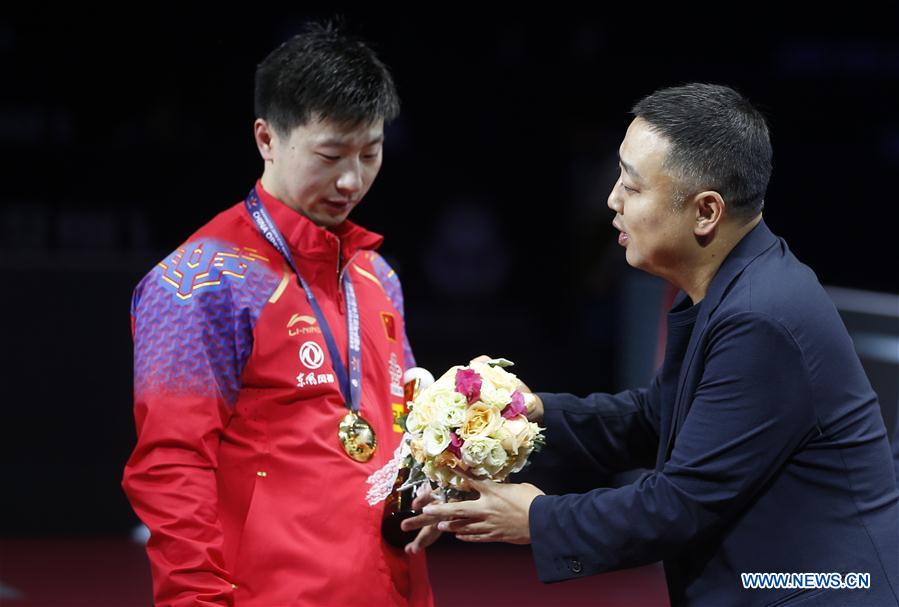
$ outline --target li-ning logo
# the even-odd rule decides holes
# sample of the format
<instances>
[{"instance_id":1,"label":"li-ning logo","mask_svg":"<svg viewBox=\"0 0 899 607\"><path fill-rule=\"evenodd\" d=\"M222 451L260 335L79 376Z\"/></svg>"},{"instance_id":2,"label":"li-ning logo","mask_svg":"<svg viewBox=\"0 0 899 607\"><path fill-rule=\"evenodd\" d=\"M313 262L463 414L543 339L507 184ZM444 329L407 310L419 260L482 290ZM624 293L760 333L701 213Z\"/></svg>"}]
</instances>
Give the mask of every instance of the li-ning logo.
<instances>
[{"instance_id":1,"label":"li-ning logo","mask_svg":"<svg viewBox=\"0 0 899 607\"><path fill-rule=\"evenodd\" d=\"M300 346L299 355L300 359L303 365L312 370L320 368L324 361L324 354L320 346L316 343L312 341L307 341Z\"/></svg>"},{"instance_id":2,"label":"li-ning logo","mask_svg":"<svg viewBox=\"0 0 899 607\"><path fill-rule=\"evenodd\" d=\"M321 333L321 329L313 325L317 322L315 318L307 315L294 314L291 318L287 325L289 336L297 336L302 334ZM294 326L301 323L308 326Z\"/></svg>"}]
</instances>

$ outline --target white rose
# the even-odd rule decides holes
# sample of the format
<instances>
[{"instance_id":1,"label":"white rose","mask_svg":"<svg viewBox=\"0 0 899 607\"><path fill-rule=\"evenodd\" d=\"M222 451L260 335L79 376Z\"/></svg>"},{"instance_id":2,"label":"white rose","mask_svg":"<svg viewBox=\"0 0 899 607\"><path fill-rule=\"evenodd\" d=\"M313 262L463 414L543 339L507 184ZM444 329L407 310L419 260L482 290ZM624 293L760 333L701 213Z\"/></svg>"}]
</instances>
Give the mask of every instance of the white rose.
<instances>
[{"instance_id":1,"label":"white rose","mask_svg":"<svg viewBox=\"0 0 899 607\"><path fill-rule=\"evenodd\" d=\"M466 412L466 407L464 406L450 406L439 409L435 421L435 423L441 424L449 428L457 428L464 423Z\"/></svg>"},{"instance_id":2,"label":"white rose","mask_svg":"<svg viewBox=\"0 0 899 607\"><path fill-rule=\"evenodd\" d=\"M499 441L494 440L494 443L487 455L485 464L496 471L505 465L508 459L508 454Z\"/></svg>"},{"instance_id":3,"label":"white rose","mask_svg":"<svg viewBox=\"0 0 899 607\"><path fill-rule=\"evenodd\" d=\"M467 403L465 396L454 391L442 389L434 394L433 401L433 423L441 424L449 428L459 427L464 422Z\"/></svg>"},{"instance_id":4,"label":"white rose","mask_svg":"<svg viewBox=\"0 0 899 607\"><path fill-rule=\"evenodd\" d=\"M500 410L506 407L512 400L512 391L501 387L496 387L486 382L481 385L480 399L482 402Z\"/></svg>"},{"instance_id":5,"label":"white rose","mask_svg":"<svg viewBox=\"0 0 899 607\"><path fill-rule=\"evenodd\" d=\"M423 419L418 407L416 407L409 412L406 418L406 428L409 433L417 437L421 436L424 429L427 425L427 422Z\"/></svg>"},{"instance_id":6,"label":"white rose","mask_svg":"<svg viewBox=\"0 0 899 607\"><path fill-rule=\"evenodd\" d=\"M443 374L429 389L432 391L443 389L455 390L455 384L456 372L464 367L458 365L452 367Z\"/></svg>"},{"instance_id":7,"label":"white rose","mask_svg":"<svg viewBox=\"0 0 899 607\"><path fill-rule=\"evenodd\" d=\"M451 439L450 430L443 426L435 424L430 424L425 429L423 435L425 450L430 457L435 457L441 453L449 446Z\"/></svg>"},{"instance_id":8,"label":"white rose","mask_svg":"<svg viewBox=\"0 0 899 607\"><path fill-rule=\"evenodd\" d=\"M502 448L498 440L487 437L475 436L466 440L461 449L463 462L470 466L480 466L486 462L491 455L494 447Z\"/></svg>"},{"instance_id":9,"label":"white rose","mask_svg":"<svg viewBox=\"0 0 899 607\"><path fill-rule=\"evenodd\" d=\"M436 407L443 407L458 406L465 407L467 403L466 397L453 389L441 388L434 391L432 397L432 401Z\"/></svg>"},{"instance_id":10,"label":"white rose","mask_svg":"<svg viewBox=\"0 0 899 607\"><path fill-rule=\"evenodd\" d=\"M473 363L471 366L482 378L492 384L494 387L506 390L510 393L522 387L523 383L512 373L498 366L492 366L485 363Z\"/></svg>"}]
</instances>

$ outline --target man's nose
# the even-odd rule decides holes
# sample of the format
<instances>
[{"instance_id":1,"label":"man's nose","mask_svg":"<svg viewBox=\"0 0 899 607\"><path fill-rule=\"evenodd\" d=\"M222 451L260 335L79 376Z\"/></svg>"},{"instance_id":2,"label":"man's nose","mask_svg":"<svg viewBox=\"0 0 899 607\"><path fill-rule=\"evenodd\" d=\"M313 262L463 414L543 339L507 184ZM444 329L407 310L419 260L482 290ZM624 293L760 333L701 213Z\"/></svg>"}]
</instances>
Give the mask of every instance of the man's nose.
<instances>
[{"instance_id":1,"label":"man's nose","mask_svg":"<svg viewBox=\"0 0 899 607\"><path fill-rule=\"evenodd\" d=\"M607 206L614 211L619 214L621 213L621 202L620 198L617 194L617 187L613 187L608 197L607 202Z\"/></svg>"},{"instance_id":2,"label":"man's nose","mask_svg":"<svg viewBox=\"0 0 899 607\"><path fill-rule=\"evenodd\" d=\"M343 169L337 181L337 186L338 190L351 193L358 192L362 187L362 170L358 161L353 160Z\"/></svg>"}]
</instances>

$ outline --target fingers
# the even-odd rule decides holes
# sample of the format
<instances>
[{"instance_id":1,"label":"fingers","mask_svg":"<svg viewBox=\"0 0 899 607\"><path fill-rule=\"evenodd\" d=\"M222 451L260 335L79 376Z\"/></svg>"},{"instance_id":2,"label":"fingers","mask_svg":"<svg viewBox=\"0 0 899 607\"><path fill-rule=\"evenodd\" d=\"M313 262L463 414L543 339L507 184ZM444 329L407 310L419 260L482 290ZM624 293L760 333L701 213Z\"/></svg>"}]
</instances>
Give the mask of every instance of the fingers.
<instances>
[{"instance_id":1,"label":"fingers","mask_svg":"<svg viewBox=\"0 0 899 607\"><path fill-rule=\"evenodd\" d=\"M464 519L444 521L437 524L438 531L465 535L478 534L487 534L492 530L492 526L488 523L480 520Z\"/></svg>"},{"instance_id":2,"label":"fingers","mask_svg":"<svg viewBox=\"0 0 899 607\"><path fill-rule=\"evenodd\" d=\"M401 524L401 529L404 531L411 531L423 528L429 525L434 525L443 519L438 516L425 514L421 514L402 521Z\"/></svg>"},{"instance_id":3,"label":"fingers","mask_svg":"<svg viewBox=\"0 0 899 607\"><path fill-rule=\"evenodd\" d=\"M461 501L442 504L430 504L423 509L423 515L436 517L436 520L444 520L468 518L475 518L480 509L476 501Z\"/></svg>"},{"instance_id":4,"label":"fingers","mask_svg":"<svg viewBox=\"0 0 899 607\"><path fill-rule=\"evenodd\" d=\"M430 504L425 507L422 514L404 520L401 524L401 528L405 531L409 531L440 522L444 520L463 519L473 519L482 518L482 514L479 506L476 501L462 501L442 504Z\"/></svg>"},{"instance_id":5,"label":"fingers","mask_svg":"<svg viewBox=\"0 0 899 607\"><path fill-rule=\"evenodd\" d=\"M415 498L412 503L412 509L419 511L426 505L431 502L433 498L430 498L430 495L422 495Z\"/></svg>"},{"instance_id":6,"label":"fingers","mask_svg":"<svg viewBox=\"0 0 899 607\"><path fill-rule=\"evenodd\" d=\"M420 510L425 506L432 503L441 501L438 496L440 494L436 494L429 489L427 489L415 497L412 504L412 510Z\"/></svg>"},{"instance_id":7,"label":"fingers","mask_svg":"<svg viewBox=\"0 0 899 607\"><path fill-rule=\"evenodd\" d=\"M404 549L407 554L416 554L433 544L441 535L441 531L432 525L430 525L421 529L421 530L413 541L406 545L405 549Z\"/></svg>"},{"instance_id":8,"label":"fingers","mask_svg":"<svg viewBox=\"0 0 899 607\"><path fill-rule=\"evenodd\" d=\"M461 541L475 543L483 543L488 542L499 541L490 534L471 534L469 535L456 535L456 538Z\"/></svg>"}]
</instances>

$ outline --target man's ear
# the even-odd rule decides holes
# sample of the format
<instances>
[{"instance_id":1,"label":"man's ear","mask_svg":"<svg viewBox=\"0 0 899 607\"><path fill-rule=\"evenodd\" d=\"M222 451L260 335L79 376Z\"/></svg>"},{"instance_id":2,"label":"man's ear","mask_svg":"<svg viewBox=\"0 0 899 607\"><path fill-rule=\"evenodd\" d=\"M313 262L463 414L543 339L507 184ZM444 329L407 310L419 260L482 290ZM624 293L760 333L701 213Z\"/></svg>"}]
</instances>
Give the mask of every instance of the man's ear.
<instances>
[{"instance_id":1,"label":"man's ear","mask_svg":"<svg viewBox=\"0 0 899 607\"><path fill-rule=\"evenodd\" d=\"M261 118L257 118L254 123L254 137L260 154L264 161L274 161L273 149L277 142L277 135L271 125L265 120Z\"/></svg>"},{"instance_id":2,"label":"man's ear","mask_svg":"<svg viewBox=\"0 0 899 607\"><path fill-rule=\"evenodd\" d=\"M726 211L726 203L719 193L715 191L704 191L697 194L693 197L693 206L695 210L695 218L694 233L698 238L705 239L713 235L716 229L721 223Z\"/></svg>"}]
</instances>

